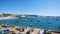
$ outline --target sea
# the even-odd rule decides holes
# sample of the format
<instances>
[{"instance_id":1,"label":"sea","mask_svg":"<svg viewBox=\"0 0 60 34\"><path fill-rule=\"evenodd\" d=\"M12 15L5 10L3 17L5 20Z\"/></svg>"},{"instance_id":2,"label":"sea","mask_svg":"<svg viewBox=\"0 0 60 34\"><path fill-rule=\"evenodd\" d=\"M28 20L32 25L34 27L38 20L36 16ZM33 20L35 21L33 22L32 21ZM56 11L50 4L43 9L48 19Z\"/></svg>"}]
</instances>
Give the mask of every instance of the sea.
<instances>
[{"instance_id":1,"label":"sea","mask_svg":"<svg viewBox=\"0 0 60 34\"><path fill-rule=\"evenodd\" d=\"M60 31L60 17L56 18L58 17L42 17L44 18L40 17L42 18L20 18L10 19L0 20L0 24L6 24L14 26L22 26L35 28L45 29L52 30Z\"/></svg>"}]
</instances>

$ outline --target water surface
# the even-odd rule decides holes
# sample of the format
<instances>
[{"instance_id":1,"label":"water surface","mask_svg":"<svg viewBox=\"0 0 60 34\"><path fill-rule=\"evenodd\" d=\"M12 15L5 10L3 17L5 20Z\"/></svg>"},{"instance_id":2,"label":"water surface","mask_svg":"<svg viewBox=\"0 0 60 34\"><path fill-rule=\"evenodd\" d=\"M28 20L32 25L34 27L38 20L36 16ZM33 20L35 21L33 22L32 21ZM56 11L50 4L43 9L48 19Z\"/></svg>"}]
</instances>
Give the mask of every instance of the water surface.
<instances>
[{"instance_id":1,"label":"water surface","mask_svg":"<svg viewBox=\"0 0 60 34\"><path fill-rule=\"evenodd\" d=\"M60 32L60 18L52 18L48 17L50 18L19 18L13 19L1 20L0 21L1 24L6 24L18 26L22 26L31 27L44 29L57 30L59 30Z\"/></svg>"}]
</instances>

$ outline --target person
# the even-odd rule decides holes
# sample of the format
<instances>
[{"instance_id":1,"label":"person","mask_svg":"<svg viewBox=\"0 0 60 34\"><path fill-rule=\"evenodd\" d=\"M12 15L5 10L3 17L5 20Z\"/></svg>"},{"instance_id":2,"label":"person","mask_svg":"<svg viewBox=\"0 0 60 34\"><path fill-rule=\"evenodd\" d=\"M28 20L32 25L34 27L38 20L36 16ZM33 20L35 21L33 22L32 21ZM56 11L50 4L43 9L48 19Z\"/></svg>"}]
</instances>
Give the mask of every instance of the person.
<instances>
[{"instance_id":1,"label":"person","mask_svg":"<svg viewBox=\"0 0 60 34\"><path fill-rule=\"evenodd\" d=\"M42 31L41 29L39 34L46 34L46 30L43 29Z\"/></svg>"},{"instance_id":2,"label":"person","mask_svg":"<svg viewBox=\"0 0 60 34\"><path fill-rule=\"evenodd\" d=\"M33 28L30 30L30 34L36 34L34 32L34 28Z\"/></svg>"},{"instance_id":3,"label":"person","mask_svg":"<svg viewBox=\"0 0 60 34\"><path fill-rule=\"evenodd\" d=\"M5 34L11 31L8 30L10 29L6 29L1 32L4 34Z\"/></svg>"},{"instance_id":4,"label":"person","mask_svg":"<svg viewBox=\"0 0 60 34\"><path fill-rule=\"evenodd\" d=\"M47 30L44 30L44 34L47 34L46 31Z\"/></svg>"},{"instance_id":5,"label":"person","mask_svg":"<svg viewBox=\"0 0 60 34\"><path fill-rule=\"evenodd\" d=\"M44 30L42 30L41 29L40 34L43 34L44 32Z\"/></svg>"},{"instance_id":6,"label":"person","mask_svg":"<svg viewBox=\"0 0 60 34\"><path fill-rule=\"evenodd\" d=\"M30 34L29 30L26 34Z\"/></svg>"}]
</instances>

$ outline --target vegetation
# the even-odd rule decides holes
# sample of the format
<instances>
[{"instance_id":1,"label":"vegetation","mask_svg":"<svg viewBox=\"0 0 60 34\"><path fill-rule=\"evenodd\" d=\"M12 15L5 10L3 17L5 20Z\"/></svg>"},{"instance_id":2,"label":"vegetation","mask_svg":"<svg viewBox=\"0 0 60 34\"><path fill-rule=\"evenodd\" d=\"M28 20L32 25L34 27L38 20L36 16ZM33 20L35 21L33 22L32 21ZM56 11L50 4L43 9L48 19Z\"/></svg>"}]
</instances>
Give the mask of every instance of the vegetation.
<instances>
[{"instance_id":1,"label":"vegetation","mask_svg":"<svg viewBox=\"0 0 60 34\"><path fill-rule=\"evenodd\" d=\"M4 17L10 16L12 14L3 14Z\"/></svg>"}]
</instances>

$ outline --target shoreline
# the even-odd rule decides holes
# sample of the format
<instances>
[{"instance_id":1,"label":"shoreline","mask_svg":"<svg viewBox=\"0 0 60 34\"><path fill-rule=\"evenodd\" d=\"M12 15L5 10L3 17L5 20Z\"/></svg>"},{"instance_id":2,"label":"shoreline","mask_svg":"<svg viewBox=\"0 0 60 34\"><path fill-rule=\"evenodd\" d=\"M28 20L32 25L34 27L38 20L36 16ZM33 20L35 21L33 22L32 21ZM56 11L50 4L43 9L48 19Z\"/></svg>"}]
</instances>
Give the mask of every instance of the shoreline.
<instances>
[{"instance_id":1,"label":"shoreline","mask_svg":"<svg viewBox=\"0 0 60 34\"><path fill-rule=\"evenodd\" d=\"M19 17L0 17L0 20L9 19L14 19Z\"/></svg>"}]
</instances>

